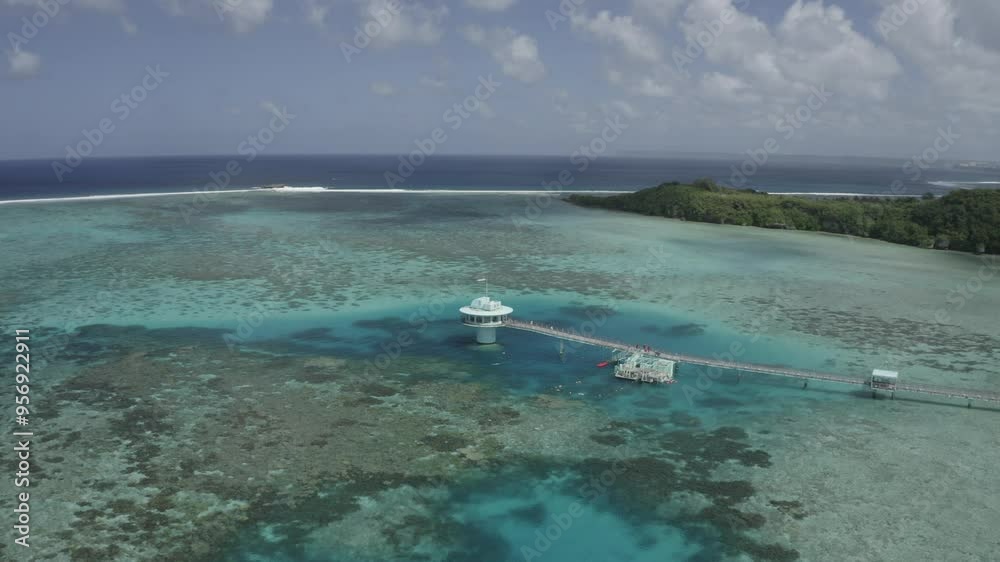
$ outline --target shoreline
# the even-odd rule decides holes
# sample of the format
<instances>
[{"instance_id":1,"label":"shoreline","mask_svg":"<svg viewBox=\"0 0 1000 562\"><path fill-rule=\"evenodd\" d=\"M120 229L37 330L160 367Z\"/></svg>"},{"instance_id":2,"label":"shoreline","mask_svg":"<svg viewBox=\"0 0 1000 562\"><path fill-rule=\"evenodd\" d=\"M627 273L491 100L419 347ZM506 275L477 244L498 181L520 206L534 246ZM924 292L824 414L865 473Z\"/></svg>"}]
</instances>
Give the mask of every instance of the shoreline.
<instances>
[{"instance_id":1,"label":"shoreline","mask_svg":"<svg viewBox=\"0 0 1000 562\"><path fill-rule=\"evenodd\" d=\"M922 252L929 250L939 253L978 258L997 255L988 253L980 254L959 250L941 249L918 246L914 246L892 242L876 238L818 230L778 229L750 225L724 224L683 219L679 218L650 215L615 209L606 209L576 205L566 199L565 202L581 209L586 209L596 212L619 214L632 218L648 219L659 221L669 221L673 222L731 229L754 229L766 232L781 233L797 235L812 235L839 238L851 242L859 242L888 245L900 248L908 248Z\"/></svg>"},{"instance_id":2,"label":"shoreline","mask_svg":"<svg viewBox=\"0 0 1000 562\"><path fill-rule=\"evenodd\" d=\"M926 218L928 210L918 216L914 210L918 204L940 214L942 207L957 200L965 202L983 192L995 197L998 192L991 190L960 190L924 201L926 196L883 197L878 195L855 198L837 197L834 193L832 199L803 196L808 194L750 192L738 191L718 186L709 180L700 180L708 185L684 185L677 182L666 183L629 195L605 198L584 196L569 196L565 201L580 207L698 223L731 226L747 226L767 230L802 231L879 241L921 249L949 251L977 256L998 254L996 246L989 238L973 240L954 239L933 228L934 223ZM850 212L866 214L876 206L884 212L874 218L885 218L884 225L874 224L865 232L850 232L856 225L848 220L854 216ZM770 213L775 219L762 220L763 213ZM814 201L813 206L802 206L801 202ZM791 209L792 215L785 215L782 209ZM843 225L839 230L827 225L831 221L835 227ZM770 196L775 199L758 199L759 196Z\"/></svg>"}]
</instances>

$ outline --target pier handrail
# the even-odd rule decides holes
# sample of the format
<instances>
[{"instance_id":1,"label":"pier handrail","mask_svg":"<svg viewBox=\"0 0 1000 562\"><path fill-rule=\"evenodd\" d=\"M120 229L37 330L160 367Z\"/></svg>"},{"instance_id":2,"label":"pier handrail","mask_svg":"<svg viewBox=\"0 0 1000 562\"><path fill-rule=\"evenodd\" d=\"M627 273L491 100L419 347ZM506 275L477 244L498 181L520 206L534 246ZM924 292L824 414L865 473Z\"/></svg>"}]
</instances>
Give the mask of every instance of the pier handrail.
<instances>
[{"instance_id":1,"label":"pier handrail","mask_svg":"<svg viewBox=\"0 0 1000 562\"><path fill-rule=\"evenodd\" d=\"M550 325L546 325L514 319L509 319L503 323L505 327L531 332L594 346L640 353L688 364L795 378L802 380L812 380L866 386L871 383L867 377L854 377L792 368L788 367L731 361L672 352L627 343L610 339L584 335L574 331ZM923 384L897 384L895 391L1000 403L1000 394L983 390L970 390Z\"/></svg>"}]
</instances>

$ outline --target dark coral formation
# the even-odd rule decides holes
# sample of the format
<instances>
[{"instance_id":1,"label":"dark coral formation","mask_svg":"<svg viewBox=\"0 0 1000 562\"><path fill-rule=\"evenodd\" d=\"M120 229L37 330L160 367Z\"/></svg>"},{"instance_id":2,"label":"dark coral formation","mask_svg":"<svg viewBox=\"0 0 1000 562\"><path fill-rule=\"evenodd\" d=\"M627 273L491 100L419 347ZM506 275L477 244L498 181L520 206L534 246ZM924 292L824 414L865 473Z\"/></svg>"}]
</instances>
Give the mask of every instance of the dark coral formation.
<instances>
[{"instance_id":1,"label":"dark coral formation","mask_svg":"<svg viewBox=\"0 0 1000 562\"><path fill-rule=\"evenodd\" d=\"M807 515L801 502L792 500L772 500L768 503L777 509L777 510L798 520L804 519Z\"/></svg>"},{"instance_id":2,"label":"dark coral formation","mask_svg":"<svg viewBox=\"0 0 1000 562\"><path fill-rule=\"evenodd\" d=\"M600 444L614 447L625 444L628 441L620 435L614 434L605 434L594 434L590 435L590 439L595 442Z\"/></svg>"},{"instance_id":3,"label":"dark coral formation","mask_svg":"<svg viewBox=\"0 0 1000 562\"><path fill-rule=\"evenodd\" d=\"M669 419L672 424L679 427L692 428L701 426L701 420L697 417L682 411L674 411L670 413Z\"/></svg>"},{"instance_id":4,"label":"dark coral formation","mask_svg":"<svg viewBox=\"0 0 1000 562\"><path fill-rule=\"evenodd\" d=\"M697 323L686 323L663 327L653 324L642 325L640 329L645 333L674 337L691 337L700 336L705 333L705 325Z\"/></svg>"}]
</instances>

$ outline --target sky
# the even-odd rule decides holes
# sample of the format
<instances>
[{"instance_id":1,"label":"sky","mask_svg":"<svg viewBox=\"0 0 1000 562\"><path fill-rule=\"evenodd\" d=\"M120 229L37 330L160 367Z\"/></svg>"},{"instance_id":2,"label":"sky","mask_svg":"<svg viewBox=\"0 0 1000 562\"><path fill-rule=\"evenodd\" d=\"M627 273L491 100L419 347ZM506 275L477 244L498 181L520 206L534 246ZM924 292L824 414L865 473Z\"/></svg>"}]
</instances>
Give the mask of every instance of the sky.
<instances>
[{"instance_id":1,"label":"sky","mask_svg":"<svg viewBox=\"0 0 1000 562\"><path fill-rule=\"evenodd\" d=\"M94 156L235 154L249 137L269 140L260 150L269 154L404 154L418 149L451 154L570 154L585 146L611 154L665 155L688 152L801 154L909 158L934 148L945 159L1000 160L1000 1L981 0L0 0L0 30L6 34L0 71L0 159L64 157L70 149L90 142Z\"/></svg>"}]
</instances>

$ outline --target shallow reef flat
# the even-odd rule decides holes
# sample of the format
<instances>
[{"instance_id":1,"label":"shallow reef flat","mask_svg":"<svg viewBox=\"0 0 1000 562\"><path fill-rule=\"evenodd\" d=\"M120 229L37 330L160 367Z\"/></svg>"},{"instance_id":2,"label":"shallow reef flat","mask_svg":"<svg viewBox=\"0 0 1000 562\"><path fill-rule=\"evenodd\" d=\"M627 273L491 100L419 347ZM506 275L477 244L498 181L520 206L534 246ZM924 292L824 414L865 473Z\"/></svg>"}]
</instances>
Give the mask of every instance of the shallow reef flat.
<instances>
[{"instance_id":1,"label":"shallow reef flat","mask_svg":"<svg viewBox=\"0 0 1000 562\"><path fill-rule=\"evenodd\" d=\"M474 281L488 273L491 289L522 318L579 328L592 323L601 336L707 356L743 349L741 359L862 376L877 367L897 368L906 380L998 390L1000 286L991 262L970 256L822 235L696 224L579 209L551 199L536 214L537 197L250 193L218 196L194 213L183 213L184 197L0 207L0 222L13 267L0 272L0 315L6 328L33 330L33 413L40 432L32 507L40 539L31 547L40 560L344 561L423 560L823 560L836 551L840 560L988 560L1000 547L994 531L1000 522L998 409L908 399L878 400L844 387L711 372L682 364L676 385L656 387L621 383L595 365L606 351L558 343L532 334L503 330L497 346L476 346L455 312L483 289Z\"/></svg>"},{"instance_id":2,"label":"shallow reef flat","mask_svg":"<svg viewBox=\"0 0 1000 562\"><path fill-rule=\"evenodd\" d=\"M486 273L507 299L578 300L603 306L618 305L674 318L673 325L700 324L711 346L720 331L762 335L760 342L794 347L785 363L816 369L831 361L859 376L880 365L898 368L914 381L997 388L995 364L1000 360L1000 339L994 323L1000 312L1000 263L964 254L937 252L830 235L708 225L579 209L553 199L513 196L437 196L261 193L220 195L195 213L188 197L38 205L30 215L11 208L0 209L6 231L21 233L10 257L20 264L17 279L32 279L0 298L2 317L33 325L107 323L126 325L231 327L237 317L254 307L274 319L298 321L311 316L318 325L332 316L412 306L432 300L450 305L468 300L470 282ZM686 334L666 331L665 339ZM115 298L93 299L107 292Z\"/></svg>"}]
</instances>

